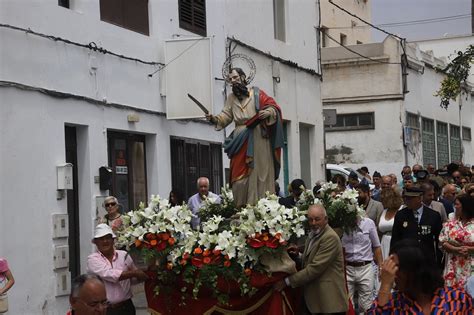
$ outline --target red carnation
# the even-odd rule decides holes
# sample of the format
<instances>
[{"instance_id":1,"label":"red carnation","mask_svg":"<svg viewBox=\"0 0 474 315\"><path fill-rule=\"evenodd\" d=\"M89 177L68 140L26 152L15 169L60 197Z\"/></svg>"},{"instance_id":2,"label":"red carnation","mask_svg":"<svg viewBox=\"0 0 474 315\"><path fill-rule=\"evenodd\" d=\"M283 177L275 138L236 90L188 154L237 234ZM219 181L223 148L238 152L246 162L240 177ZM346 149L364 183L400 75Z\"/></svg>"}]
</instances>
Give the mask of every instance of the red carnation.
<instances>
[{"instance_id":1,"label":"red carnation","mask_svg":"<svg viewBox=\"0 0 474 315\"><path fill-rule=\"evenodd\" d=\"M201 258L195 257L193 257L191 263L192 261L192 265L198 268L201 268L203 266L203 262Z\"/></svg>"},{"instance_id":2,"label":"red carnation","mask_svg":"<svg viewBox=\"0 0 474 315\"><path fill-rule=\"evenodd\" d=\"M255 238L251 238L247 240L247 243L253 248L260 248L264 246L265 244L265 243Z\"/></svg>"}]
</instances>

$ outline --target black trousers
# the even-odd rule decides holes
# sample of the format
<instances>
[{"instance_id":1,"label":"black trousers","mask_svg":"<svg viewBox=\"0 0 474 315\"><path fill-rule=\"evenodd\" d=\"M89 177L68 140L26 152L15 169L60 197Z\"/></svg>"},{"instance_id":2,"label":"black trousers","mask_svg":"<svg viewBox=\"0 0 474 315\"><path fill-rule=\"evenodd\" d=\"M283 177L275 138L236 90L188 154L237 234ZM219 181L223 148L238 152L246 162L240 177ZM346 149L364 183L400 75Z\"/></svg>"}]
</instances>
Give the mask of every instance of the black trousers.
<instances>
[{"instance_id":1,"label":"black trousers","mask_svg":"<svg viewBox=\"0 0 474 315\"><path fill-rule=\"evenodd\" d=\"M128 299L124 304L119 307L115 308L108 308L106 314L109 315L136 315L136 310L134 305L131 299Z\"/></svg>"}]
</instances>

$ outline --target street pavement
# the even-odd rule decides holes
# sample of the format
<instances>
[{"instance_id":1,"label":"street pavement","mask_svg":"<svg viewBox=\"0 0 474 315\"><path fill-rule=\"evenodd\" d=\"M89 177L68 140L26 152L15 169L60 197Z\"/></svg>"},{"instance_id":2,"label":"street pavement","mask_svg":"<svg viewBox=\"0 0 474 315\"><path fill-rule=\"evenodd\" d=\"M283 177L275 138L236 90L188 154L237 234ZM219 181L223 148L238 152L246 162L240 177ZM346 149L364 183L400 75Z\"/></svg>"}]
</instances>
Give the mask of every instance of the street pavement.
<instances>
[{"instance_id":1,"label":"street pavement","mask_svg":"<svg viewBox=\"0 0 474 315\"><path fill-rule=\"evenodd\" d=\"M149 315L149 313L147 310L147 303L145 294L144 290L144 287L143 283L132 286L133 297L133 301L137 311L136 314L139 315Z\"/></svg>"}]
</instances>

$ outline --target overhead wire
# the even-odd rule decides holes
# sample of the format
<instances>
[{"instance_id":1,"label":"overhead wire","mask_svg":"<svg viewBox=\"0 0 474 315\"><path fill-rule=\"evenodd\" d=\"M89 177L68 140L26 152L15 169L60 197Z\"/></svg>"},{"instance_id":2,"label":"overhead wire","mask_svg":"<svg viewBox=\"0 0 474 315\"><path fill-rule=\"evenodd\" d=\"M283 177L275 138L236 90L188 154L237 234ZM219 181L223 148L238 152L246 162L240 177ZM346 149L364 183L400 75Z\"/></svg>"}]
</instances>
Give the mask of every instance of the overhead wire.
<instances>
[{"instance_id":1,"label":"overhead wire","mask_svg":"<svg viewBox=\"0 0 474 315\"><path fill-rule=\"evenodd\" d=\"M408 58L406 51L406 38L403 38L395 34L389 32L361 18L355 14L349 11L344 8L333 2L333 0L329 0L329 3L336 7L347 14L374 28L375 29L380 31L388 35L398 39L400 42L400 46L403 52L401 56L402 60L401 64L402 76L406 77L408 75L407 71L406 71L409 65ZM403 81L403 93L407 92L407 83L405 78L401 81Z\"/></svg>"},{"instance_id":2,"label":"overhead wire","mask_svg":"<svg viewBox=\"0 0 474 315\"><path fill-rule=\"evenodd\" d=\"M147 61L132 57L126 56L121 54L115 53L97 45L95 42L90 42L89 44L85 44L73 41L56 36L44 34L39 32L34 31L29 28L28 29L7 24L0 24L0 27L5 28L11 29L17 31L22 31L27 34L31 34L40 37L49 39L55 41L63 42L67 44L76 46L88 49L99 52L105 54L109 54L120 58L138 62L143 64L152 65L163 65L162 63L153 61Z\"/></svg>"},{"instance_id":3,"label":"overhead wire","mask_svg":"<svg viewBox=\"0 0 474 315\"><path fill-rule=\"evenodd\" d=\"M148 77L153 77L156 73L161 71L167 67L170 64L180 57L189 50L193 47L200 41L207 38L208 37L201 37L197 39L186 48L180 53L168 62L169 63L164 64L159 68L153 72L148 74Z\"/></svg>"},{"instance_id":4,"label":"overhead wire","mask_svg":"<svg viewBox=\"0 0 474 315\"><path fill-rule=\"evenodd\" d=\"M331 0L329 0L329 4L330 3L342 11L355 18L372 27L386 34L394 37L400 40L405 40L405 39L399 36L389 32L363 19L349 11L335 3Z\"/></svg>"},{"instance_id":5,"label":"overhead wire","mask_svg":"<svg viewBox=\"0 0 474 315\"><path fill-rule=\"evenodd\" d=\"M458 15L426 19L415 20L407 21L394 22L390 23L376 24L376 26L381 27L400 27L413 25L426 24L442 22L468 18L472 18L470 14L464 14L462 15ZM325 27L331 29L346 29L359 28L363 28L372 27L369 25L356 25L352 26L343 26Z\"/></svg>"},{"instance_id":6,"label":"overhead wire","mask_svg":"<svg viewBox=\"0 0 474 315\"><path fill-rule=\"evenodd\" d=\"M377 63L386 64L390 64L401 65L401 63L399 62L389 62L376 59L366 56L344 45L328 34L326 34L322 36L327 36L328 38L337 43L342 47L351 52L363 58Z\"/></svg>"}]
</instances>

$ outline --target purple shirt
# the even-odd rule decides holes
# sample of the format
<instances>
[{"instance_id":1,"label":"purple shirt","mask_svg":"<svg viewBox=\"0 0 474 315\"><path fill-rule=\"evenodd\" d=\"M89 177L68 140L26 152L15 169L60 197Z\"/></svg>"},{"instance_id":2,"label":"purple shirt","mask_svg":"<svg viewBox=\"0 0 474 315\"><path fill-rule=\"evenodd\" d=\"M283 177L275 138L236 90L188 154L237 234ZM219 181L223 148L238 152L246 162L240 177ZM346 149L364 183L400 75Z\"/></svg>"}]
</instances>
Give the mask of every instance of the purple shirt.
<instances>
[{"instance_id":1,"label":"purple shirt","mask_svg":"<svg viewBox=\"0 0 474 315\"><path fill-rule=\"evenodd\" d=\"M373 261L373 249L381 246L378 236L376 227L374 222L370 219L366 218L362 218L359 222L355 230L350 233L344 233L342 239L342 246L344 247L346 260L349 262L358 262Z\"/></svg>"},{"instance_id":2,"label":"purple shirt","mask_svg":"<svg viewBox=\"0 0 474 315\"><path fill-rule=\"evenodd\" d=\"M193 229L198 229L200 224L200 219L198 215L199 210L203 201L200 196L199 193L195 194L189 198L188 202L188 206L189 208L195 216L191 218L191 225ZM220 197L212 192L208 192L208 199L209 197L214 198L216 198L218 203L220 203Z\"/></svg>"},{"instance_id":3,"label":"purple shirt","mask_svg":"<svg viewBox=\"0 0 474 315\"><path fill-rule=\"evenodd\" d=\"M130 279L118 281L123 271L135 270L136 268L131 257L127 252L120 250L115 250L115 252L111 263L103 254L98 251L88 256L87 265L87 271L101 277L105 285L107 298L110 303L115 304L130 299L132 296Z\"/></svg>"}]
</instances>

